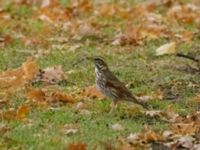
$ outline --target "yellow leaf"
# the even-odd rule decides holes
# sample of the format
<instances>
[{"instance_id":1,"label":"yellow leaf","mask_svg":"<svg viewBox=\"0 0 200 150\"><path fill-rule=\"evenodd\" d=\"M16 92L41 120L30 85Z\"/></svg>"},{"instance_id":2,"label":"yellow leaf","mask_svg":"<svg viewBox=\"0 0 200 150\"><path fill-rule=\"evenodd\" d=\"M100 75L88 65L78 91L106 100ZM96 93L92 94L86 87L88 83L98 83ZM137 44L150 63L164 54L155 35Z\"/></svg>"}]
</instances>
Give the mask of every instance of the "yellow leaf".
<instances>
[{"instance_id":1,"label":"yellow leaf","mask_svg":"<svg viewBox=\"0 0 200 150\"><path fill-rule=\"evenodd\" d=\"M176 43L174 42L170 42L172 43L168 43L161 46L157 49L156 50L156 55L158 56L168 54L172 54L176 53Z\"/></svg>"}]
</instances>

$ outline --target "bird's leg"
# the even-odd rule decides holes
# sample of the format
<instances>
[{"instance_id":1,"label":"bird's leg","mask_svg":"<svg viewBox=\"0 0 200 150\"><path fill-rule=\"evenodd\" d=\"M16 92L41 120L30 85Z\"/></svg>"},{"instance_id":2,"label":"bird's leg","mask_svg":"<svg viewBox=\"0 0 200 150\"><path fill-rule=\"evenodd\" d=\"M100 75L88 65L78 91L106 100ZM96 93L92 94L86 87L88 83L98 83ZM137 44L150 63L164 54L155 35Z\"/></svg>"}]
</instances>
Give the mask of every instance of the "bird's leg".
<instances>
[{"instance_id":1,"label":"bird's leg","mask_svg":"<svg viewBox=\"0 0 200 150\"><path fill-rule=\"evenodd\" d=\"M112 101L110 105L111 109L110 107L110 110L109 114L112 114L117 107L117 100L112 100Z\"/></svg>"}]
</instances>

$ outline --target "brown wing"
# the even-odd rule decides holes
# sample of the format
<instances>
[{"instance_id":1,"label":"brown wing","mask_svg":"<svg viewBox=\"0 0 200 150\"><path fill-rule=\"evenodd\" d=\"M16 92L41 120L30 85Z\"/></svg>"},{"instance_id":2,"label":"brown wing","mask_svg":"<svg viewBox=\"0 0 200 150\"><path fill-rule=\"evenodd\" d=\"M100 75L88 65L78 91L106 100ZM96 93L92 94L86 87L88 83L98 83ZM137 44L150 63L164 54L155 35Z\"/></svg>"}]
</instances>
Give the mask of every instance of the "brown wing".
<instances>
[{"instance_id":1,"label":"brown wing","mask_svg":"<svg viewBox=\"0 0 200 150\"><path fill-rule=\"evenodd\" d=\"M114 76L112 72L108 71L110 72L106 72L106 76L107 78L106 82L106 86L111 89L116 96L120 98L118 99L122 99L126 100L131 99L133 98L132 94L121 81Z\"/></svg>"},{"instance_id":2,"label":"brown wing","mask_svg":"<svg viewBox=\"0 0 200 150\"><path fill-rule=\"evenodd\" d=\"M113 73L109 71L109 72L106 73L107 78L106 82L106 86L110 89L110 93L111 91L113 95L119 99L133 102L143 106L143 107L148 108L141 102L139 102L137 98L128 90L124 84L125 83L123 83L113 75Z\"/></svg>"}]
</instances>

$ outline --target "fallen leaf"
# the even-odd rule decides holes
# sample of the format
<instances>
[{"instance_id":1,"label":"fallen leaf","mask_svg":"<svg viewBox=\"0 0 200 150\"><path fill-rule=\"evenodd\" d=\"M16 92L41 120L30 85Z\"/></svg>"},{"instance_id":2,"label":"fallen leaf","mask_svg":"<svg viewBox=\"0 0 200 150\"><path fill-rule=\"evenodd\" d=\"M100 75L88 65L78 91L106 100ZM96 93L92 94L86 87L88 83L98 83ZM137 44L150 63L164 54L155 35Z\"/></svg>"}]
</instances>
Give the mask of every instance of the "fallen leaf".
<instances>
[{"instance_id":1,"label":"fallen leaf","mask_svg":"<svg viewBox=\"0 0 200 150\"><path fill-rule=\"evenodd\" d=\"M111 124L111 129L115 130L116 131L123 131L124 129L124 128L121 124L117 123L112 125Z\"/></svg>"},{"instance_id":2,"label":"fallen leaf","mask_svg":"<svg viewBox=\"0 0 200 150\"><path fill-rule=\"evenodd\" d=\"M164 91L163 91L160 89L159 89L153 93L153 97L156 99L163 100L164 96Z\"/></svg>"},{"instance_id":3,"label":"fallen leaf","mask_svg":"<svg viewBox=\"0 0 200 150\"><path fill-rule=\"evenodd\" d=\"M13 39L10 35L6 35L2 37L0 37L0 46L2 46L2 47L7 45L11 43Z\"/></svg>"},{"instance_id":4,"label":"fallen leaf","mask_svg":"<svg viewBox=\"0 0 200 150\"><path fill-rule=\"evenodd\" d=\"M121 34L123 33L120 33L117 35L116 36L112 43L112 45L132 45L130 44L137 45L142 45L143 43L142 39L145 38L142 35L142 29L139 27L133 27L130 29L129 27L126 32L127 33Z\"/></svg>"},{"instance_id":5,"label":"fallen leaf","mask_svg":"<svg viewBox=\"0 0 200 150\"><path fill-rule=\"evenodd\" d=\"M174 134L185 135L194 135L195 133L199 128L195 123L174 123L172 124L171 125L171 129Z\"/></svg>"},{"instance_id":6,"label":"fallen leaf","mask_svg":"<svg viewBox=\"0 0 200 150\"><path fill-rule=\"evenodd\" d=\"M163 116L161 118L166 121L171 122L172 123L177 121L175 120L179 117L179 113L178 115L177 113L173 111L172 106L173 105L168 105L168 106L165 110L161 112L161 116Z\"/></svg>"},{"instance_id":7,"label":"fallen leaf","mask_svg":"<svg viewBox=\"0 0 200 150\"><path fill-rule=\"evenodd\" d=\"M87 145L84 143L72 143L70 144L69 144L67 149L65 150L87 150Z\"/></svg>"},{"instance_id":8,"label":"fallen leaf","mask_svg":"<svg viewBox=\"0 0 200 150\"><path fill-rule=\"evenodd\" d=\"M41 81L45 83L56 84L66 79L66 77L64 73L64 71L63 71L61 66L56 66L52 67L49 67L42 70L39 70L39 74L38 72L36 79L35 80L35 82Z\"/></svg>"},{"instance_id":9,"label":"fallen leaf","mask_svg":"<svg viewBox=\"0 0 200 150\"><path fill-rule=\"evenodd\" d=\"M75 124L66 124L62 127L61 132L65 135L70 135L75 134L80 132L80 128Z\"/></svg>"},{"instance_id":10,"label":"fallen leaf","mask_svg":"<svg viewBox=\"0 0 200 150\"><path fill-rule=\"evenodd\" d=\"M176 35L175 36L179 38L181 41L186 42L191 42L192 41L194 37L194 33L193 32L185 31L181 33Z\"/></svg>"},{"instance_id":11,"label":"fallen leaf","mask_svg":"<svg viewBox=\"0 0 200 150\"><path fill-rule=\"evenodd\" d=\"M85 105L83 102L79 102L77 103L75 108L78 110L83 109L85 109L86 106Z\"/></svg>"},{"instance_id":12,"label":"fallen leaf","mask_svg":"<svg viewBox=\"0 0 200 150\"><path fill-rule=\"evenodd\" d=\"M127 138L127 140L131 142L131 143L135 143L134 142L139 140L140 139L140 135L137 133L131 133Z\"/></svg>"},{"instance_id":13,"label":"fallen leaf","mask_svg":"<svg viewBox=\"0 0 200 150\"><path fill-rule=\"evenodd\" d=\"M1 73L0 76L0 87L1 89L5 89L7 91L11 89L17 90L15 89L20 88L21 88L31 80L33 79L36 74L38 70L37 69L37 65L35 60L29 59L24 63L23 62L22 66L16 69L9 70Z\"/></svg>"},{"instance_id":14,"label":"fallen leaf","mask_svg":"<svg viewBox=\"0 0 200 150\"><path fill-rule=\"evenodd\" d=\"M177 145L185 148L192 148L193 146L193 141L196 140L192 137L190 136L185 136L181 137L179 140L178 138Z\"/></svg>"},{"instance_id":15,"label":"fallen leaf","mask_svg":"<svg viewBox=\"0 0 200 150\"><path fill-rule=\"evenodd\" d=\"M0 134L2 135L10 130L10 126L9 128L6 124L2 124L1 122L0 127Z\"/></svg>"},{"instance_id":16,"label":"fallen leaf","mask_svg":"<svg viewBox=\"0 0 200 150\"><path fill-rule=\"evenodd\" d=\"M19 107L17 111L17 114L16 118L19 119L24 119L27 115L29 111L29 106L25 105L23 105Z\"/></svg>"},{"instance_id":17,"label":"fallen leaf","mask_svg":"<svg viewBox=\"0 0 200 150\"><path fill-rule=\"evenodd\" d=\"M75 101L73 97L69 95L67 95L67 94L62 92L56 91L57 92L53 92L51 95L51 99L54 101L60 101L66 103L74 103Z\"/></svg>"},{"instance_id":18,"label":"fallen leaf","mask_svg":"<svg viewBox=\"0 0 200 150\"><path fill-rule=\"evenodd\" d=\"M16 119L17 114L15 110L12 108L11 107L8 111L2 112L0 113L1 117L2 118L8 120L12 120Z\"/></svg>"},{"instance_id":19,"label":"fallen leaf","mask_svg":"<svg viewBox=\"0 0 200 150\"><path fill-rule=\"evenodd\" d=\"M153 131L149 126L145 126L145 130L144 135L145 141L149 142L158 141L162 139L162 136L159 134Z\"/></svg>"},{"instance_id":20,"label":"fallen leaf","mask_svg":"<svg viewBox=\"0 0 200 150\"><path fill-rule=\"evenodd\" d=\"M165 130L163 133L163 137L166 139L169 139L173 136L173 132L169 130Z\"/></svg>"},{"instance_id":21,"label":"fallen leaf","mask_svg":"<svg viewBox=\"0 0 200 150\"><path fill-rule=\"evenodd\" d=\"M5 105L9 103L8 95L7 94L1 99L0 100L0 106Z\"/></svg>"},{"instance_id":22,"label":"fallen leaf","mask_svg":"<svg viewBox=\"0 0 200 150\"><path fill-rule=\"evenodd\" d=\"M38 68L36 62L36 61L31 58L29 58L26 62L22 64L23 75L23 79L26 81L29 81L33 79L37 73L38 72Z\"/></svg>"},{"instance_id":23,"label":"fallen leaf","mask_svg":"<svg viewBox=\"0 0 200 150\"><path fill-rule=\"evenodd\" d=\"M194 23L198 23L200 18L199 17L199 12L200 14L198 6L196 6L192 4L186 4L184 5L175 5L168 10L167 15L169 19L167 20L171 21L172 19L176 19L178 21L185 23L190 23L188 24Z\"/></svg>"},{"instance_id":24,"label":"fallen leaf","mask_svg":"<svg viewBox=\"0 0 200 150\"><path fill-rule=\"evenodd\" d=\"M42 89L34 89L30 90L27 94L27 97L33 101L36 102L41 102L46 100L45 93L46 92L42 91Z\"/></svg>"},{"instance_id":25,"label":"fallen leaf","mask_svg":"<svg viewBox=\"0 0 200 150\"><path fill-rule=\"evenodd\" d=\"M151 117L153 117L157 116L161 118L162 120L173 123L173 122L177 122L176 121L179 116L179 115L172 110L172 106L170 104L167 108L162 111L153 110L147 111L146 110L145 115L147 115Z\"/></svg>"},{"instance_id":26,"label":"fallen leaf","mask_svg":"<svg viewBox=\"0 0 200 150\"><path fill-rule=\"evenodd\" d=\"M159 56L167 54L172 54L176 53L176 43L174 42L170 42L172 43L168 43L163 45L157 49L156 50L156 55Z\"/></svg>"},{"instance_id":27,"label":"fallen leaf","mask_svg":"<svg viewBox=\"0 0 200 150\"><path fill-rule=\"evenodd\" d=\"M98 90L97 90L96 86L88 86L90 87L86 87L82 90L81 95L85 97L95 98L99 98L102 99L106 97Z\"/></svg>"},{"instance_id":28,"label":"fallen leaf","mask_svg":"<svg viewBox=\"0 0 200 150\"><path fill-rule=\"evenodd\" d=\"M149 110L151 111L145 111L145 115L150 116L150 117L161 116L161 111L153 110Z\"/></svg>"}]
</instances>

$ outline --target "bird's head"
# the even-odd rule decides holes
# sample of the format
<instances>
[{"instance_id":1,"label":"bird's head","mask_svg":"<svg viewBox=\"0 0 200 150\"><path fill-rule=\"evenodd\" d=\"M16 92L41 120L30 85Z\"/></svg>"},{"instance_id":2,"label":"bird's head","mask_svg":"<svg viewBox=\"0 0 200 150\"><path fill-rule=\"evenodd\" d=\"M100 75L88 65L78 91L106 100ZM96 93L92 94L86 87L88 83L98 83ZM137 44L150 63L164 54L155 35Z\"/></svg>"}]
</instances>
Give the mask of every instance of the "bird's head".
<instances>
[{"instance_id":1,"label":"bird's head","mask_svg":"<svg viewBox=\"0 0 200 150\"><path fill-rule=\"evenodd\" d=\"M108 68L108 66L105 62L102 57L95 57L93 58L96 69L101 70L107 70Z\"/></svg>"}]
</instances>

